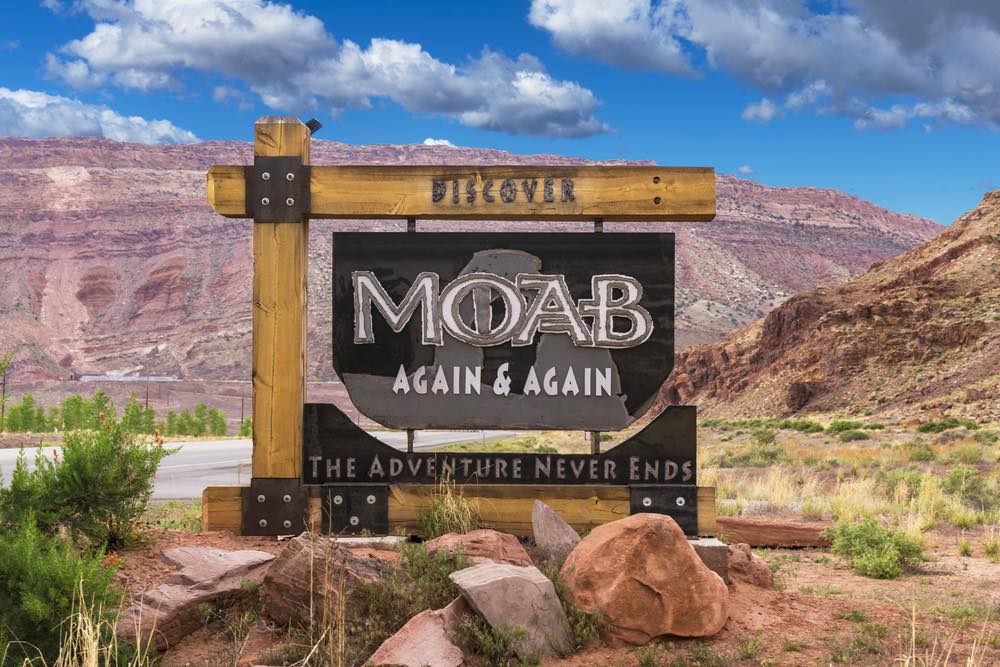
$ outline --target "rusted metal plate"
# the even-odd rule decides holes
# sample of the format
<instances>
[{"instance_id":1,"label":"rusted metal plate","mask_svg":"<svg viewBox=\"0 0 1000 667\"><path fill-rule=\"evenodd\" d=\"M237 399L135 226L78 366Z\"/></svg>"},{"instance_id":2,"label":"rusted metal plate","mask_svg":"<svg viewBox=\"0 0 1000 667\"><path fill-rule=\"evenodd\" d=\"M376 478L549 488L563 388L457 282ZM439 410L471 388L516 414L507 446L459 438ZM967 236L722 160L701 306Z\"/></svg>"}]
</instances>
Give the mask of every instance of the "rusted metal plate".
<instances>
[{"instance_id":1,"label":"rusted metal plate","mask_svg":"<svg viewBox=\"0 0 1000 667\"><path fill-rule=\"evenodd\" d=\"M620 430L645 413L673 367L674 243L673 234L561 234L335 233L333 240L333 364L358 410L375 421L394 428L467 428Z\"/></svg>"},{"instance_id":2,"label":"rusted metal plate","mask_svg":"<svg viewBox=\"0 0 1000 667\"><path fill-rule=\"evenodd\" d=\"M310 208L310 167L303 164L299 156L257 156L253 165L244 167L246 202L246 209L257 223L302 223Z\"/></svg>"}]
</instances>

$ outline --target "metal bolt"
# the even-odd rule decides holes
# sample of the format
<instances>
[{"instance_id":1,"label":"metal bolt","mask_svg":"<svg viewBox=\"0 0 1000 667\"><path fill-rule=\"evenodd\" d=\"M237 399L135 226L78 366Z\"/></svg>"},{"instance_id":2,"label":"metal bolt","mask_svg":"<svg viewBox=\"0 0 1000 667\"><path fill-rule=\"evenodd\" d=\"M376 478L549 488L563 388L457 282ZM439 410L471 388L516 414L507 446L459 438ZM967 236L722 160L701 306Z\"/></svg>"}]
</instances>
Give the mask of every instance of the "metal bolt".
<instances>
[{"instance_id":1,"label":"metal bolt","mask_svg":"<svg viewBox=\"0 0 1000 667\"><path fill-rule=\"evenodd\" d=\"M678 497L675 502L678 507L683 507L686 503L685 498L681 497Z\"/></svg>"},{"instance_id":2,"label":"metal bolt","mask_svg":"<svg viewBox=\"0 0 1000 667\"><path fill-rule=\"evenodd\" d=\"M257 499L259 503L264 503L266 499L265 495L261 494L257 496Z\"/></svg>"},{"instance_id":3,"label":"metal bolt","mask_svg":"<svg viewBox=\"0 0 1000 667\"><path fill-rule=\"evenodd\" d=\"M341 505L343 502L343 498L341 495L338 495L334 496L333 501L335 505Z\"/></svg>"},{"instance_id":4,"label":"metal bolt","mask_svg":"<svg viewBox=\"0 0 1000 667\"><path fill-rule=\"evenodd\" d=\"M652 499L649 497L644 497L642 500L642 505L645 507L650 507L652 504Z\"/></svg>"},{"instance_id":5,"label":"metal bolt","mask_svg":"<svg viewBox=\"0 0 1000 667\"><path fill-rule=\"evenodd\" d=\"M291 495L287 494L286 493L283 497L283 502L288 503L290 503L292 499Z\"/></svg>"},{"instance_id":6,"label":"metal bolt","mask_svg":"<svg viewBox=\"0 0 1000 667\"><path fill-rule=\"evenodd\" d=\"M259 526L262 528L266 528L268 524L267 520L265 519L260 519L259 522Z\"/></svg>"},{"instance_id":7,"label":"metal bolt","mask_svg":"<svg viewBox=\"0 0 1000 667\"><path fill-rule=\"evenodd\" d=\"M268 172L264 172L261 174L262 180L266 181L270 179L270 175Z\"/></svg>"},{"instance_id":8,"label":"metal bolt","mask_svg":"<svg viewBox=\"0 0 1000 667\"><path fill-rule=\"evenodd\" d=\"M261 204L264 206L269 206L270 202L269 198L265 197L261 199Z\"/></svg>"},{"instance_id":9,"label":"metal bolt","mask_svg":"<svg viewBox=\"0 0 1000 667\"><path fill-rule=\"evenodd\" d=\"M654 176L653 179L652 178L654 184L656 184L660 183L660 179L661 180L659 176Z\"/></svg>"},{"instance_id":10,"label":"metal bolt","mask_svg":"<svg viewBox=\"0 0 1000 667\"><path fill-rule=\"evenodd\" d=\"M294 199L291 197L290 197L286 199L286 205L290 207L294 205Z\"/></svg>"},{"instance_id":11,"label":"metal bolt","mask_svg":"<svg viewBox=\"0 0 1000 667\"><path fill-rule=\"evenodd\" d=\"M289 181L293 181L295 177L294 173L289 172L289 173L286 174L286 179Z\"/></svg>"},{"instance_id":12,"label":"metal bolt","mask_svg":"<svg viewBox=\"0 0 1000 667\"><path fill-rule=\"evenodd\" d=\"M377 498L373 495L368 495L366 501L367 499L367 503L371 505L375 504Z\"/></svg>"},{"instance_id":13,"label":"metal bolt","mask_svg":"<svg viewBox=\"0 0 1000 667\"><path fill-rule=\"evenodd\" d=\"M351 516L349 520L350 525L355 526L359 525L359 518L356 516Z\"/></svg>"},{"instance_id":14,"label":"metal bolt","mask_svg":"<svg viewBox=\"0 0 1000 667\"><path fill-rule=\"evenodd\" d=\"M662 198L657 196L658 197L654 197L654 204L658 205L661 204Z\"/></svg>"},{"instance_id":15,"label":"metal bolt","mask_svg":"<svg viewBox=\"0 0 1000 667\"><path fill-rule=\"evenodd\" d=\"M291 521L286 519L283 523L284 528L291 528L292 524L292 522Z\"/></svg>"}]
</instances>

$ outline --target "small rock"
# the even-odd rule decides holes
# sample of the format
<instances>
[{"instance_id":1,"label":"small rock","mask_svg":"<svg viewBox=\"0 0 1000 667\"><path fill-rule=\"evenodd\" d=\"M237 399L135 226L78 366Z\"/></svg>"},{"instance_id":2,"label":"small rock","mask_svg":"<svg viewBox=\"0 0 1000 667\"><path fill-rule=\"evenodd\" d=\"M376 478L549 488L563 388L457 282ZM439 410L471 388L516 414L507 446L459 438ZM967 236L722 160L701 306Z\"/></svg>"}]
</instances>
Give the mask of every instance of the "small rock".
<instances>
[{"instance_id":1,"label":"small rock","mask_svg":"<svg viewBox=\"0 0 1000 667\"><path fill-rule=\"evenodd\" d=\"M375 667L381 666L406 667L460 667L464 661L463 652L449 639L443 616L444 610L432 611L428 610L418 614L412 618L398 631L386 640L381 645L365 664Z\"/></svg>"},{"instance_id":2,"label":"small rock","mask_svg":"<svg viewBox=\"0 0 1000 667\"><path fill-rule=\"evenodd\" d=\"M774 588L773 574L765 561L752 553L750 546L744 543L729 545L728 564L729 577L763 588Z\"/></svg>"},{"instance_id":3,"label":"small rock","mask_svg":"<svg viewBox=\"0 0 1000 667\"><path fill-rule=\"evenodd\" d=\"M298 622L308 622L311 592L313 605L321 605L324 599L335 595L342 571L345 581L345 590L349 598L360 585L377 582L387 571L387 565L376 557L355 555L352 551L337 544L336 539L304 533L290 541L269 568L262 584L263 603L266 614L279 623L287 625Z\"/></svg>"},{"instance_id":4,"label":"small rock","mask_svg":"<svg viewBox=\"0 0 1000 667\"><path fill-rule=\"evenodd\" d=\"M696 637L713 635L722 628L728 618L728 590L722 579L705 566L673 519L664 515L643 513L630 516L595 528L570 554L560 573L560 578L568 586L571 603L586 613L600 611L606 624L605 636L610 642L643 645L655 638L665 635Z\"/></svg>"},{"instance_id":5,"label":"small rock","mask_svg":"<svg viewBox=\"0 0 1000 667\"><path fill-rule=\"evenodd\" d=\"M721 577L725 583L730 584L729 567L729 547L724 543L716 538L703 538L689 539L690 543L699 557L706 566Z\"/></svg>"},{"instance_id":6,"label":"small rock","mask_svg":"<svg viewBox=\"0 0 1000 667\"><path fill-rule=\"evenodd\" d=\"M547 505L541 501L536 499L533 504L532 513L532 531L535 544L546 560L552 562L561 563L572 549L580 542L580 537L575 530Z\"/></svg>"},{"instance_id":7,"label":"small rock","mask_svg":"<svg viewBox=\"0 0 1000 667\"><path fill-rule=\"evenodd\" d=\"M274 559L274 555L259 551L226 551L212 548L184 547L164 551L163 557L168 563L181 566L181 570L171 575L167 582L137 596L122 613L116 626L116 633L122 640L144 644L150 643L162 652L205 624L200 607L208 602L224 608L243 594L243 582L248 580L260 582L264 574L265 566Z\"/></svg>"},{"instance_id":8,"label":"small rock","mask_svg":"<svg viewBox=\"0 0 1000 667\"><path fill-rule=\"evenodd\" d=\"M490 529L480 529L465 533L449 533L424 543L429 553L444 551L452 553L458 550L471 564L492 563L505 563L522 566L531 566L533 563L528 553L515 536Z\"/></svg>"},{"instance_id":9,"label":"small rock","mask_svg":"<svg viewBox=\"0 0 1000 667\"><path fill-rule=\"evenodd\" d=\"M496 563L484 563L452 573L449 577L461 591L468 604L492 627L521 628L527 635L515 644L515 652L525 661L565 652L570 646L567 618L552 583L538 568Z\"/></svg>"}]
</instances>

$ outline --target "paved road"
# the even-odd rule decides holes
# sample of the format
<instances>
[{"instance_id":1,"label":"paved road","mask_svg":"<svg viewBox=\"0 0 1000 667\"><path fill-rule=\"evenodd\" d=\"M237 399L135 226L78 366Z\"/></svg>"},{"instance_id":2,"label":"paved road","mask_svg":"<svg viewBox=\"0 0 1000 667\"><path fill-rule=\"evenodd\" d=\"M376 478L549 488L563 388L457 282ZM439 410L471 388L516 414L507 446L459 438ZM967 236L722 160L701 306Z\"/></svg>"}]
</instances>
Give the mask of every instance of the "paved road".
<instances>
[{"instance_id":1,"label":"paved road","mask_svg":"<svg viewBox=\"0 0 1000 667\"><path fill-rule=\"evenodd\" d=\"M180 499L199 498L205 486L246 483L250 480L251 441L247 439L191 442L180 444L180 451L164 460L157 475L153 498L158 499ZM414 449L427 449L460 442L487 440L514 435L516 431L416 431ZM372 431L371 435L398 449L406 449L406 432ZM4 480L8 479L16 461L18 449L0 449L0 469ZM37 449L28 449L28 463L33 463ZM48 447L44 449L50 456L58 447Z\"/></svg>"}]
</instances>

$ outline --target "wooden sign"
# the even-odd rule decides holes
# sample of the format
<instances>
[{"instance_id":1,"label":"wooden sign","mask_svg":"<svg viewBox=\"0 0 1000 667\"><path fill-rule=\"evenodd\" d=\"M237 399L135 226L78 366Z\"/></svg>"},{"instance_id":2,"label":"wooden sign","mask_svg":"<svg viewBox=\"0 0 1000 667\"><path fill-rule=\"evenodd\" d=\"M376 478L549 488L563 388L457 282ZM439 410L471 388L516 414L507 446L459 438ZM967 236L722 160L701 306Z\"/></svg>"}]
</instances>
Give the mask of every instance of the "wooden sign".
<instances>
[{"instance_id":1,"label":"wooden sign","mask_svg":"<svg viewBox=\"0 0 1000 667\"><path fill-rule=\"evenodd\" d=\"M396 429L461 428L620 430L645 413L673 367L674 241L673 234L567 234L563 233L493 234L420 233L403 235L382 233L335 233L333 241L333 364L357 408L374 421Z\"/></svg>"},{"instance_id":2,"label":"wooden sign","mask_svg":"<svg viewBox=\"0 0 1000 667\"><path fill-rule=\"evenodd\" d=\"M203 527L259 535L293 534L307 527L348 533L411 530L431 500L432 482L448 475L478 499L486 525L517 534L530 533L531 502L541 498L580 531L640 511L667 512L689 533L714 533L713 489L696 486L695 414L692 407L669 407L619 447L589 455L448 454L397 452L362 430L333 405L305 405L308 222L309 218L392 218L461 220L704 221L716 215L715 174L711 168L640 166L310 166L310 125L291 117L263 117L254 125L254 164L211 167L206 182L209 203L222 216L253 218L253 458L250 484L207 488L203 495ZM669 235L565 234L337 235L335 241L334 361L353 399L373 418L400 427L475 425L610 429L631 423L646 411L673 362L673 238Z\"/></svg>"},{"instance_id":3,"label":"wooden sign","mask_svg":"<svg viewBox=\"0 0 1000 667\"><path fill-rule=\"evenodd\" d=\"M577 167L473 166L314 166L309 169L310 190L309 218L408 218L486 220L565 220L696 221L713 219L716 211L715 176L712 168L684 167L581 166ZM248 196L247 181L249 166L214 166L208 174L209 201L217 212L228 217L249 217L258 201ZM286 198L269 198L271 207L282 207ZM287 173L274 173L274 182L281 182Z\"/></svg>"}]
</instances>

